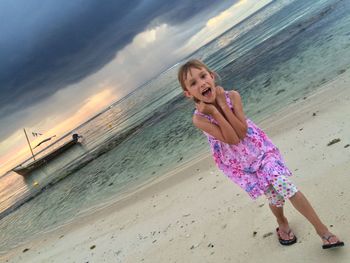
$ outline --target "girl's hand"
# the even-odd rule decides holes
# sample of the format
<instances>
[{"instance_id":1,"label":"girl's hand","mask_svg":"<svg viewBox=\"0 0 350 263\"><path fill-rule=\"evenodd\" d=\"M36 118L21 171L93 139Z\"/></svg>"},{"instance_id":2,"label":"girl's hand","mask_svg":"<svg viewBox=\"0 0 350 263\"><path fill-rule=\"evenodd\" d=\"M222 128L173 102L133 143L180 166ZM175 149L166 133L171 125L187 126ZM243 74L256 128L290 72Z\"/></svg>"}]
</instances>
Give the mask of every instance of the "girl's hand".
<instances>
[{"instance_id":1,"label":"girl's hand","mask_svg":"<svg viewBox=\"0 0 350 263\"><path fill-rule=\"evenodd\" d=\"M219 86L217 86L216 89L216 100L217 104L221 107L223 107L227 105L226 99L225 92L223 88Z\"/></svg>"},{"instance_id":2,"label":"girl's hand","mask_svg":"<svg viewBox=\"0 0 350 263\"><path fill-rule=\"evenodd\" d=\"M217 110L217 109L213 104L209 104L202 102L204 101L198 101L200 102L196 103L196 109L200 112L207 115L213 115Z\"/></svg>"}]
</instances>

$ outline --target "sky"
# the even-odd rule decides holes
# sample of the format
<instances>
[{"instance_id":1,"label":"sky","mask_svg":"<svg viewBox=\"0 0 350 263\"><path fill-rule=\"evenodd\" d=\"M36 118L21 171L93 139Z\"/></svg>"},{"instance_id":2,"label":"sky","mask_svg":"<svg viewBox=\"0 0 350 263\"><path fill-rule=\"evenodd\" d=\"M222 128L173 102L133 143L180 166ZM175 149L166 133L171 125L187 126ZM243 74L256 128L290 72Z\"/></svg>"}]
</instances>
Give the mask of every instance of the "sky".
<instances>
[{"instance_id":1,"label":"sky","mask_svg":"<svg viewBox=\"0 0 350 263\"><path fill-rule=\"evenodd\" d=\"M111 104L129 93L150 79L190 54L272 0L191 0L120 0L116 1L110 0L103 1L93 0L25 0L1 0L0 5L0 163L0 172L19 162L19 158L29 154L23 131L23 127L29 132L40 132L47 137L54 135L58 137L71 130ZM30 138L34 145L40 139Z\"/></svg>"}]
</instances>

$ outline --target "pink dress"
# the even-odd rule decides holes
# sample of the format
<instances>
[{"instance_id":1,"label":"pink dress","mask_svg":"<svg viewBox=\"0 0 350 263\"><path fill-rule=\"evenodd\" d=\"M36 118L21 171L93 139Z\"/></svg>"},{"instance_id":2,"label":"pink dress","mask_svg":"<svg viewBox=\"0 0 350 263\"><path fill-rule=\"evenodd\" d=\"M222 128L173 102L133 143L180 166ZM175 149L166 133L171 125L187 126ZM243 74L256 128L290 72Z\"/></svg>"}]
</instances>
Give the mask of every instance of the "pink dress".
<instances>
[{"instance_id":1,"label":"pink dress","mask_svg":"<svg viewBox=\"0 0 350 263\"><path fill-rule=\"evenodd\" d=\"M265 193L274 180L280 175L292 176L291 172L286 166L282 157L278 149L261 129L254 124L251 120L247 119L248 127L246 137L236 145L230 145L220 141L205 132L216 164L221 171L229 178L247 192L253 200ZM194 114L197 114L206 118L211 122L217 124L214 118L195 110ZM228 106L234 111L232 103L226 90L225 95Z\"/></svg>"}]
</instances>

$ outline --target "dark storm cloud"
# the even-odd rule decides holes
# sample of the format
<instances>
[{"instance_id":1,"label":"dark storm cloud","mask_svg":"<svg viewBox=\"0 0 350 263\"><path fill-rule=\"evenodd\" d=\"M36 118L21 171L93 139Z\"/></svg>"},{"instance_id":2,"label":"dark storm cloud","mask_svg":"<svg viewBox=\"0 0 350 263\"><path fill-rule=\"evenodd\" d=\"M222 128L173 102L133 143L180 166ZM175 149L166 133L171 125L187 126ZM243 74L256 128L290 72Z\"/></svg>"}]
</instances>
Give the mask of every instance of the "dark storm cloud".
<instances>
[{"instance_id":1,"label":"dark storm cloud","mask_svg":"<svg viewBox=\"0 0 350 263\"><path fill-rule=\"evenodd\" d=\"M175 25L187 21L200 13L208 12L215 8L218 12L233 4L236 0L226 1L209 0L201 1L189 1L185 0L173 1L156 0L152 1L129 0L107 1L88 0L70 1L9 0L0 2L0 119L7 115L28 107L46 98L58 90L76 82L96 71L114 58L116 52L131 42L134 36L147 28L151 21L153 25L164 23ZM0 138L4 135L0 130Z\"/></svg>"}]
</instances>

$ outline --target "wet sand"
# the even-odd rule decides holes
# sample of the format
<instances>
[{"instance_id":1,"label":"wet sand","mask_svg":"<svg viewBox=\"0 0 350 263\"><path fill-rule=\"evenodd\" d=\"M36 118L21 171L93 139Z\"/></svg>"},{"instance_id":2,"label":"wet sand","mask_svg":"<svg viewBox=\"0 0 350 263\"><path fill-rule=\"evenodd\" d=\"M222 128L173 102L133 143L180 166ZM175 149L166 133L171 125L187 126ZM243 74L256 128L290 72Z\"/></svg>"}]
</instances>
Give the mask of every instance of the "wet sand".
<instances>
[{"instance_id":1,"label":"wet sand","mask_svg":"<svg viewBox=\"0 0 350 263\"><path fill-rule=\"evenodd\" d=\"M283 247L278 243L275 232L276 224L264 196L254 202L216 168L209 153L194 160L131 193L93 214L77 219L65 226L45 234L0 256L0 262L133 262L300 262L332 262L341 263L350 262L349 242L350 184L350 74L346 72L336 79L326 84L316 94L303 98L279 112L258 123L268 134L280 149L289 167L295 175L291 178L308 198L325 223L346 242L346 247L332 251L322 250L321 241L311 226L288 202L286 206L286 215L294 232L298 238L298 243L290 247Z\"/></svg>"}]
</instances>

